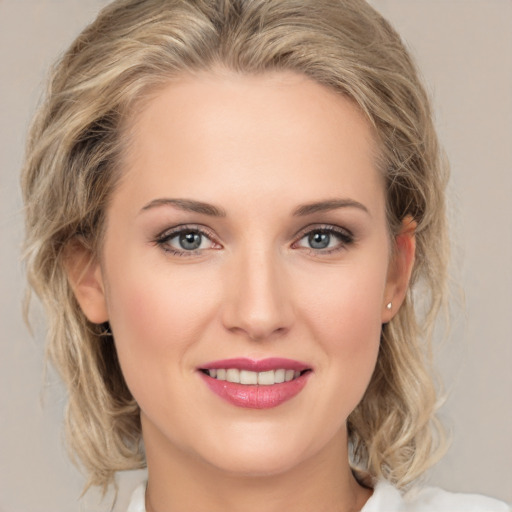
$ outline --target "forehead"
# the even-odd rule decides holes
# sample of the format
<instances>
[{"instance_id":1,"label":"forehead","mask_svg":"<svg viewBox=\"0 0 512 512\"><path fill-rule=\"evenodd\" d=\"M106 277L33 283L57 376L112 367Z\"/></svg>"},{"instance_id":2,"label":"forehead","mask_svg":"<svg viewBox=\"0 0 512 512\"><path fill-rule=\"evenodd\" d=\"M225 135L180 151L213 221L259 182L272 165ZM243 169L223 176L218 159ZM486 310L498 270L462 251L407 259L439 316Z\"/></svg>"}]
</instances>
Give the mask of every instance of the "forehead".
<instances>
[{"instance_id":1,"label":"forehead","mask_svg":"<svg viewBox=\"0 0 512 512\"><path fill-rule=\"evenodd\" d=\"M277 191L282 199L298 202L343 195L365 195L364 191L382 196L382 181L377 170L376 145L371 126L354 102L304 76L291 72L278 72L259 75L244 75L227 72L206 72L198 75L180 77L155 93L144 105L139 114L129 124L130 148L126 156L121 189L130 190L136 203L149 201L162 194L183 197L192 197L209 202L229 201L231 195L259 197L259 204L273 203Z\"/></svg>"}]
</instances>

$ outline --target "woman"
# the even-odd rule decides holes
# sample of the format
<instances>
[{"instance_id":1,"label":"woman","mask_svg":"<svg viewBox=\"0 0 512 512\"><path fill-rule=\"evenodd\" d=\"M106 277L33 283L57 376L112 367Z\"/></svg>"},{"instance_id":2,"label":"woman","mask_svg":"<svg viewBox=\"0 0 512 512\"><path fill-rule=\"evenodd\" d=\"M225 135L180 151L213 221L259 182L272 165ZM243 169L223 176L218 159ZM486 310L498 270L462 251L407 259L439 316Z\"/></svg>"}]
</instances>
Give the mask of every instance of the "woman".
<instances>
[{"instance_id":1,"label":"woman","mask_svg":"<svg viewBox=\"0 0 512 512\"><path fill-rule=\"evenodd\" d=\"M477 496L454 496L435 489L401 496L442 453L442 433L435 417L436 399L428 357L428 341L434 318L442 302L446 272L444 200L446 170L441 159L427 99L413 64L395 32L372 8L362 1L114 1L78 38L56 68L47 100L34 123L23 178L27 215L27 263L30 282L49 310L49 352L69 389L68 433L71 447L88 471L90 485L108 486L116 471L148 465L148 483L135 494L130 510L250 510L264 506L266 510L415 510L507 510L503 503ZM413 305L413 292L420 287L424 301Z\"/></svg>"}]
</instances>

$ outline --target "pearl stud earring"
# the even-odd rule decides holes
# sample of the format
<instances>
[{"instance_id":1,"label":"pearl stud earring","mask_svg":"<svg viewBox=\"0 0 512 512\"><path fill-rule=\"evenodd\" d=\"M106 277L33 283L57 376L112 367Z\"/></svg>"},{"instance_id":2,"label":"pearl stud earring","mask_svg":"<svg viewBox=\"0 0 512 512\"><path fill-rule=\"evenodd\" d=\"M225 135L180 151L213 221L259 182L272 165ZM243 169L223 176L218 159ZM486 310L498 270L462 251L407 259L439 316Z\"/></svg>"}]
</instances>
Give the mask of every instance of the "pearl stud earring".
<instances>
[{"instance_id":1,"label":"pearl stud earring","mask_svg":"<svg viewBox=\"0 0 512 512\"><path fill-rule=\"evenodd\" d=\"M389 302L386 306L387 309L390 310L392 309L392 302Z\"/></svg>"}]
</instances>

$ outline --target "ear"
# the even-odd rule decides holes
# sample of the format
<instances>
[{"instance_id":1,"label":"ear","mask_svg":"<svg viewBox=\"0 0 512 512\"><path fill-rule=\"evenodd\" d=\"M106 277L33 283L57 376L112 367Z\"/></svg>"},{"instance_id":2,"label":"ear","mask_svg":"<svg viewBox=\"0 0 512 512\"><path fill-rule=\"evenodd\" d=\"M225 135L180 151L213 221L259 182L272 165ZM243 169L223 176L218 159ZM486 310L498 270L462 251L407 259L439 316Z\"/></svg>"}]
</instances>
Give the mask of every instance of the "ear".
<instances>
[{"instance_id":1,"label":"ear","mask_svg":"<svg viewBox=\"0 0 512 512\"><path fill-rule=\"evenodd\" d=\"M77 300L83 312L89 321L96 324L100 324L108 321L108 315L105 295L105 291L101 267L99 262L90 249L87 248L84 243L78 240L74 240L69 243L64 252L64 265L70 285Z\"/></svg>"},{"instance_id":2,"label":"ear","mask_svg":"<svg viewBox=\"0 0 512 512\"><path fill-rule=\"evenodd\" d=\"M384 296L384 302L382 306L382 324L386 323L390 321L398 311L406 295L415 259L415 232L417 224L410 215L403 218L401 230L395 237L395 245L389 267L388 272ZM391 307L387 306L391 303Z\"/></svg>"}]
</instances>

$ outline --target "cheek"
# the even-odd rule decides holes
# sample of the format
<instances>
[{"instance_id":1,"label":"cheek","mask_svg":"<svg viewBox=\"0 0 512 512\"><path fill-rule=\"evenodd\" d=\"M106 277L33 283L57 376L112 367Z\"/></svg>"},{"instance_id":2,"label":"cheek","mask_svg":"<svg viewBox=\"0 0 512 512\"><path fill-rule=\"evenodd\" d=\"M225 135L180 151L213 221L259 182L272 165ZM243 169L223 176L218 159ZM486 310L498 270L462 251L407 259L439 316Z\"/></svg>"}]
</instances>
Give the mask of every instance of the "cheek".
<instances>
[{"instance_id":1,"label":"cheek","mask_svg":"<svg viewBox=\"0 0 512 512\"><path fill-rule=\"evenodd\" d=\"M188 359L191 349L199 338L199 334L210 321L210 296L206 295L195 279L192 283L189 278L180 278L181 274L175 271L171 277L165 268L144 270L148 266L126 261L120 266L111 270L107 297L110 321L122 370L126 381L132 393L140 404L161 400L154 391L167 389L170 381L179 378L192 369Z\"/></svg>"},{"instance_id":2,"label":"cheek","mask_svg":"<svg viewBox=\"0 0 512 512\"><path fill-rule=\"evenodd\" d=\"M322 338L337 345L341 342L345 342L356 347L364 343L366 339L375 337L368 335L380 332L381 326L380 317L385 286L385 268L378 266L373 267L362 265L355 267L337 268L322 276L311 274L305 278L304 287L311 291L302 294L306 300L303 314L307 315L311 322L318 329L325 333ZM318 283L324 283L324 287L318 287Z\"/></svg>"},{"instance_id":3,"label":"cheek","mask_svg":"<svg viewBox=\"0 0 512 512\"><path fill-rule=\"evenodd\" d=\"M108 301L112 328L121 346L129 346L131 351L137 351L144 355L179 350L180 344L191 335L194 325L190 320L197 311L194 295L189 293L182 295L178 293L174 287L161 280L154 282L149 281L139 274L135 278L121 279L112 287L116 291L110 294Z\"/></svg>"},{"instance_id":4,"label":"cheek","mask_svg":"<svg viewBox=\"0 0 512 512\"><path fill-rule=\"evenodd\" d=\"M351 396L351 407L355 407L365 390L372 375L378 353L382 326L380 319L385 282L386 268L378 263L373 265L350 266L334 269L328 277L309 276L308 280L327 283L324 288L309 294L307 307L303 308L302 314L308 323L310 329L325 355L325 364L330 370L329 375L333 381L333 389L344 390L347 395Z\"/></svg>"}]
</instances>

